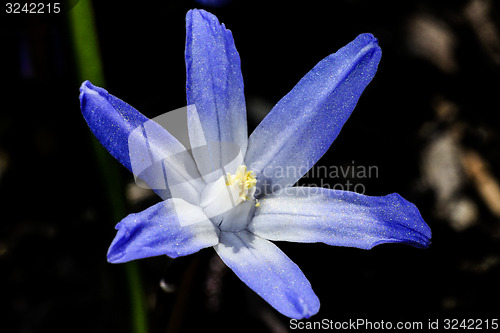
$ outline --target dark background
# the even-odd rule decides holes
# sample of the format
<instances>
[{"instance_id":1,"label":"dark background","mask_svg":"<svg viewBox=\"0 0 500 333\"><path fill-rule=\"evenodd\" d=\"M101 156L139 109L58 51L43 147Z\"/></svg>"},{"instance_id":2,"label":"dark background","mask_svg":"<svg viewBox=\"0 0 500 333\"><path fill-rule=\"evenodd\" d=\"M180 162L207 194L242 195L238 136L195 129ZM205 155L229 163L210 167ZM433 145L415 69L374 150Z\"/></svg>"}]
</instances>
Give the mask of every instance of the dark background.
<instances>
[{"instance_id":1,"label":"dark background","mask_svg":"<svg viewBox=\"0 0 500 333\"><path fill-rule=\"evenodd\" d=\"M278 243L281 249L301 267L321 301L321 310L311 320L419 321L427 325L428 319L499 319L500 223L498 94L500 67L500 6L494 0L442 1L380 1L362 0L285 2L234 0L224 8L208 8L190 1L163 1L158 3L96 2L94 8L107 89L151 118L185 105L185 71L184 67L185 13L191 8L207 8L232 30L241 57L250 132L279 99L285 95L317 62L355 38L359 33L371 32L378 38L384 54L377 74L359 101L358 106L320 165L331 166L377 166L378 177L329 179L330 185L350 183L362 184L367 195L383 195L396 192L417 205L433 232L433 244L425 250L394 244L379 246L370 251L313 244ZM130 312L124 265L113 265L106 262L106 251L115 233L104 184L91 143L90 132L79 110L77 73L66 15L6 15L2 6L0 41L1 90L0 95L0 304L1 332L129 332ZM162 256L138 261L145 292L150 332L230 331L245 332L286 332L290 322L257 296L219 261L212 248L174 261ZM121 166L117 168L128 202L127 213L138 212L159 200L133 187L133 177ZM162 278L169 288L160 288ZM309 178L304 183L319 181Z\"/></svg>"}]
</instances>

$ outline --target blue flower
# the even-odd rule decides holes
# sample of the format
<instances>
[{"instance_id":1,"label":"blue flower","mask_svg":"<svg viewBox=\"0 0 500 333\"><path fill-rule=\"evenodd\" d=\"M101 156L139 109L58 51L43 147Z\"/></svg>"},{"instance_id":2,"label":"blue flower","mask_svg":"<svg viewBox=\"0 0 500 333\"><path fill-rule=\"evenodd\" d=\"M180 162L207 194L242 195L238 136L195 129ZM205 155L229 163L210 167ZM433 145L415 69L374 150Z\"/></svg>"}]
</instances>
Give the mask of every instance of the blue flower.
<instances>
[{"instance_id":1,"label":"blue flower","mask_svg":"<svg viewBox=\"0 0 500 333\"><path fill-rule=\"evenodd\" d=\"M313 242L367 249L382 243L404 243L424 248L430 244L431 232L414 205L396 194L379 197L370 197L355 193L321 188L292 187L328 149L354 108L358 99L375 74L381 55L377 40L370 34L363 34L337 52L320 61L270 112L248 138L243 82L239 57L230 31L211 14L202 10L188 11L185 58L187 70L187 95L188 109L188 128L191 152L165 129L150 121L131 106L87 81L82 84L80 91L81 110L91 130L105 148L126 167L147 182L165 200L141 212L126 217L115 227L118 231L108 253L108 262L119 263L152 256L167 255L173 258L190 254L211 246L237 276L278 311L291 318L307 318L318 312L320 303L303 273L272 241ZM140 176L136 166L146 160L160 167L147 169ZM231 144L239 150L228 149Z\"/></svg>"}]
</instances>

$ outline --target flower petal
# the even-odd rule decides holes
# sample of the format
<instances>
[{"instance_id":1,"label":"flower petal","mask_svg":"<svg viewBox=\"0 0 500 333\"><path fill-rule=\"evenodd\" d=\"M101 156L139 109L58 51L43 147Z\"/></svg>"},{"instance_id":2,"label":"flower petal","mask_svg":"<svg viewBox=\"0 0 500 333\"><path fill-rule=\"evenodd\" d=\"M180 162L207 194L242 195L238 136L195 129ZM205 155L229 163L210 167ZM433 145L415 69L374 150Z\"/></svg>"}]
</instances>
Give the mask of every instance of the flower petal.
<instances>
[{"instance_id":1,"label":"flower petal","mask_svg":"<svg viewBox=\"0 0 500 333\"><path fill-rule=\"evenodd\" d=\"M313 291L309 282L296 264L291 261L278 247L266 240L245 231L235 233L231 232L220 232L220 244L215 246L215 250L228 267L232 269L240 279L277 310L288 317L299 319L309 317L319 311L319 300Z\"/></svg>"},{"instance_id":2,"label":"flower petal","mask_svg":"<svg viewBox=\"0 0 500 333\"><path fill-rule=\"evenodd\" d=\"M200 194L204 184L199 174L192 158L181 143L162 127L153 121L148 119L132 107L114 96L109 94L105 89L92 85L88 80L81 85L80 92L81 109L84 117L93 133L101 143L118 161L143 180L164 199L170 198L172 196L182 198L194 204L198 204Z\"/></svg>"},{"instance_id":3,"label":"flower petal","mask_svg":"<svg viewBox=\"0 0 500 333\"><path fill-rule=\"evenodd\" d=\"M118 161L132 172L128 148L128 139L130 132L149 120L140 113L135 109L121 100L108 93L105 89L95 86L89 81L84 81L80 88L80 100L82 113L90 128L99 141Z\"/></svg>"},{"instance_id":4,"label":"flower petal","mask_svg":"<svg viewBox=\"0 0 500 333\"><path fill-rule=\"evenodd\" d=\"M418 247L426 247L430 244L431 230L423 220L417 208L396 193L381 197L371 197L352 192L332 190L323 188L293 187L284 190L281 194L260 200L260 207L256 209L254 217L249 225L248 230L261 237L278 241L305 242L322 242L330 245L355 247L363 249L369 249L379 244L386 243L404 243Z\"/></svg>"},{"instance_id":5,"label":"flower petal","mask_svg":"<svg viewBox=\"0 0 500 333\"><path fill-rule=\"evenodd\" d=\"M248 140L247 134L246 113L243 81L239 55L234 44L232 33L219 23L218 19L213 15L203 10L192 10L187 13L186 20L186 45L185 56L187 76L186 88L188 105L195 104L201 125L202 131L196 129L189 114L188 117L189 133L192 147L207 145L210 154L199 154L195 148L193 153L201 174L207 182L216 180L226 172L233 172L233 170L220 171L226 166L220 161L232 161L235 155L240 155L239 161L235 163L236 167L241 164ZM236 154L233 150L226 147L236 147Z\"/></svg>"},{"instance_id":6,"label":"flower petal","mask_svg":"<svg viewBox=\"0 0 500 333\"><path fill-rule=\"evenodd\" d=\"M382 52L372 34L362 34L343 48L319 62L271 111L250 136L245 160L245 164L257 174L261 191L268 194L278 187L291 186L305 174L329 148L353 110L361 94L375 74ZM286 174L276 177L276 169L285 170Z\"/></svg>"},{"instance_id":7,"label":"flower petal","mask_svg":"<svg viewBox=\"0 0 500 333\"><path fill-rule=\"evenodd\" d=\"M144 211L136 214L131 214L126 217L116 226L117 234L108 251L108 261L112 263L121 263L142 258L161 255L167 255L173 258L194 253L206 247L213 246L218 243L218 230L205 215L200 207L192 205L181 199L169 199L150 207Z\"/></svg>"}]
</instances>

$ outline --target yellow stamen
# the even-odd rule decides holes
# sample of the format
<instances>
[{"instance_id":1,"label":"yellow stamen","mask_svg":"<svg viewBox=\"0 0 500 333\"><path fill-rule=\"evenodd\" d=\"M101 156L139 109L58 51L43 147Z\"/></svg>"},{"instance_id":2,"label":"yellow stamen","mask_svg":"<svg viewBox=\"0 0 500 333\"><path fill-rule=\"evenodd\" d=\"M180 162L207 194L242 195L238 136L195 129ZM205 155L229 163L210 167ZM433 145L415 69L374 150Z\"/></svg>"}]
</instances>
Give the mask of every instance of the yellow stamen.
<instances>
[{"instance_id":1,"label":"yellow stamen","mask_svg":"<svg viewBox=\"0 0 500 333\"><path fill-rule=\"evenodd\" d=\"M245 201L251 198L255 192L255 186L257 182L254 171L247 171L247 167L244 165L240 165L236 172L234 176L229 173L226 174L226 186L236 186L238 191L239 198L239 202Z\"/></svg>"}]
</instances>

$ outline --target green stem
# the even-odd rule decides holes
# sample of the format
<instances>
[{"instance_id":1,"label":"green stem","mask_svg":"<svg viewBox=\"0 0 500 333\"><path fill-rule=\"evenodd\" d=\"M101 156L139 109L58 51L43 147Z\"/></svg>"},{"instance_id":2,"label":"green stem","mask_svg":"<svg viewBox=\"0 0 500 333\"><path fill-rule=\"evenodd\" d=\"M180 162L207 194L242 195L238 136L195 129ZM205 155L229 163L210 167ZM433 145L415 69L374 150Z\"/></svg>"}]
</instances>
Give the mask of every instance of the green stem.
<instances>
[{"instance_id":1,"label":"green stem","mask_svg":"<svg viewBox=\"0 0 500 333\"><path fill-rule=\"evenodd\" d=\"M125 264L126 274L129 287L132 317L132 322L133 332L138 333L147 333L147 321L145 304L141 281L140 276L140 272L136 263L137 262L130 262Z\"/></svg>"},{"instance_id":2,"label":"green stem","mask_svg":"<svg viewBox=\"0 0 500 333\"><path fill-rule=\"evenodd\" d=\"M97 32L94 19L92 4L90 0L81 0L75 7L68 12L69 27L72 35L75 62L77 69L78 76L80 81L90 80L95 84L101 86L105 86L104 74L98 44ZM117 165L113 162L94 137L92 143L96 156L97 161L102 173L110 206L113 219L117 221L126 216L126 207L122 184L118 176L119 174L116 169ZM134 261L124 265L127 279L130 297L131 307L132 332L137 333L147 333L147 324L144 297L138 266Z\"/></svg>"}]
</instances>

